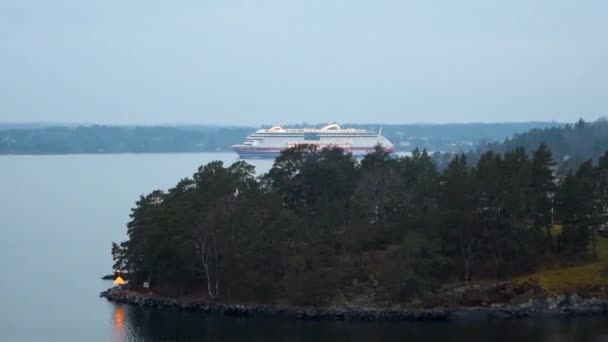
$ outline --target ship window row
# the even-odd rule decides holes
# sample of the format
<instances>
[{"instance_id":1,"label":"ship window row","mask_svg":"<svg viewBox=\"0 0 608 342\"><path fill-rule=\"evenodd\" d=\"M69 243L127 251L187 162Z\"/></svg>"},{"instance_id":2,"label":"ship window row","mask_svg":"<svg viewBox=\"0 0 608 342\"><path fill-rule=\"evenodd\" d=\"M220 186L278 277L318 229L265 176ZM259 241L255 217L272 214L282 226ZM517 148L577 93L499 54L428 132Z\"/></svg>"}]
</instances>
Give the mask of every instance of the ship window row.
<instances>
[{"instance_id":1,"label":"ship window row","mask_svg":"<svg viewBox=\"0 0 608 342\"><path fill-rule=\"evenodd\" d=\"M251 135L256 136L254 135L265 136L300 136L308 133L309 134L332 135L377 135L377 133L344 133L324 132L308 132L304 133L252 133Z\"/></svg>"},{"instance_id":2,"label":"ship window row","mask_svg":"<svg viewBox=\"0 0 608 342\"><path fill-rule=\"evenodd\" d=\"M372 132L358 133L354 133L350 132L346 133L330 132L311 132L291 133L273 133L270 132L266 133L253 133L250 135L302 135L308 133L320 134L327 135L377 135L377 133Z\"/></svg>"},{"instance_id":3,"label":"ship window row","mask_svg":"<svg viewBox=\"0 0 608 342\"><path fill-rule=\"evenodd\" d=\"M349 141L354 139L354 137L321 137L313 139L311 138L306 139L305 137L290 138L288 137L268 137L270 138L256 139L254 140L263 141L282 141L293 140L295 141L304 140L308 141L309 140L317 141L322 140L337 140L335 141L344 140L349 140Z\"/></svg>"},{"instance_id":4,"label":"ship window row","mask_svg":"<svg viewBox=\"0 0 608 342\"><path fill-rule=\"evenodd\" d=\"M350 143L339 142L335 142L333 143L312 143L312 145L321 146L330 146L328 147L335 146L352 146L352 144ZM289 143L286 145L292 147L290 146L308 145L307 143Z\"/></svg>"},{"instance_id":5,"label":"ship window row","mask_svg":"<svg viewBox=\"0 0 608 342\"><path fill-rule=\"evenodd\" d=\"M293 137L295 138L304 137L304 134L299 134L295 135L291 134L267 134L269 135L254 134L249 137L256 138L260 137L265 138L278 138ZM347 134L332 135L324 134L319 134L320 137L332 138L347 137L376 137L379 135L375 134L368 134L370 135L364 134L359 134L355 135Z\"/></svg>"}]
</instances>

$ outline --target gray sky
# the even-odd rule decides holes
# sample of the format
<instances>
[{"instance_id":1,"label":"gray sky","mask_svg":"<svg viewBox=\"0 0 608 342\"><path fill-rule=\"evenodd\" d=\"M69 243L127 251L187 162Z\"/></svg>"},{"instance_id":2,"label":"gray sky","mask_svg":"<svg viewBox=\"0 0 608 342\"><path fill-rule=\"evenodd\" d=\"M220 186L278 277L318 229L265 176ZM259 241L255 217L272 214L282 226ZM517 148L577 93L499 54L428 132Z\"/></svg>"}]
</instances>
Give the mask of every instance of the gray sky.
<instances>
[{"instance_id":1,"label":"gray sky","mask_svg":"<svg viewBox=\"0 0 608 342\"><path fill-rule=\"evenodd\" d=\"M0 122L48 121L114 123L185 123L254 124L331 121L400 123L419 122L523 121L534 120L573 121L580 117L591 119L608 114L608 1L514 0L405 1L309 0L302 1L156 0L0 0Z\"/></svg>"}]
</instances>

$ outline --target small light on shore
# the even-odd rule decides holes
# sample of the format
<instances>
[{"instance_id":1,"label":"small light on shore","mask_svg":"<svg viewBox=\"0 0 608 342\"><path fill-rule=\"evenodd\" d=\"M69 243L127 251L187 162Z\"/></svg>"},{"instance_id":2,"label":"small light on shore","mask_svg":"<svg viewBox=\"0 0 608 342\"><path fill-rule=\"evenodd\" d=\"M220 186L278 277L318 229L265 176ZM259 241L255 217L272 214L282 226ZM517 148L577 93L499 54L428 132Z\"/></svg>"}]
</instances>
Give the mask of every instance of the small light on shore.
<instances>
[{"instance_id":1,"label":"small light on shore","mask_svg":"<svg viewBox=\"0 0 608 342\"><path fill-rule=\"evenodd\" d=\"M114 285L122 285L126 283L124 279L121 277L122 273L119 269L116 269L114 273L114 278L115 276L114 282L113 280Z\"/></svg>"},{"instance_id":2,"label":"small light on shore","mask_svg":"<svg viewBox=\"0 0 608 342\"><path fill-rule=\"evenodd\" d=\"M122 285L126 283L122 278L122 277L119 276L113 281L114 285Z\"/></svg>"}]
</instances>

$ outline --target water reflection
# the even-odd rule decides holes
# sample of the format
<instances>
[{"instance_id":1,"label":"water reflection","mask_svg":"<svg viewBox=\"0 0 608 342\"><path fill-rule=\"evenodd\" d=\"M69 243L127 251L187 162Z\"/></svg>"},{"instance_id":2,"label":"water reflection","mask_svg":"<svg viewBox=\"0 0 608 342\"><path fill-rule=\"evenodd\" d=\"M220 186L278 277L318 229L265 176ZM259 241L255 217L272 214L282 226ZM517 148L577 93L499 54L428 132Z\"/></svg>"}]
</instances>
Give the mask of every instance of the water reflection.
<instances>
[{"instance_id":1,"label":"water reflection","mask_svg":"<svg viewBox=\"0 0 608 342\"><path fill-rule=\"evenodd\" d=\"M116 341L150 341L154 340L169 341L189 341L193 340L218 341L323 341L437 341L443 340L468 342L475 341L516 341L520 342L535 341L608 341L608 320L604 318L550 319L537 319L454 322L346 322L326 321L318 322L271 318L239 318L181 312L174 310L157 310L132 306L116 305L113 315L113 322Z\"/></svg>"},{"instance_id":2,"label":"water reflection","mask_svg":"<svg viewBox=\"0 0 608 342\"><path fill-rule=\"evenodd\" d=\"M113 331L112 336L112 341L124 341L125 339L124 323L125 317L125 307L122 305L115 305L114 308L112 320Z\"/></svg>"},{"instance_id":3,"label":"water reflection","mask_svg":"<svg viewBox=\"0 0 608 342\"><path fill-rule=\"evenodd\" d=\"M124 307L121 305L116 305L114 311L114 315L113 319L114 327L115 327L117 331L122 331L124 326Z\"/></svg>"}]
</instances>

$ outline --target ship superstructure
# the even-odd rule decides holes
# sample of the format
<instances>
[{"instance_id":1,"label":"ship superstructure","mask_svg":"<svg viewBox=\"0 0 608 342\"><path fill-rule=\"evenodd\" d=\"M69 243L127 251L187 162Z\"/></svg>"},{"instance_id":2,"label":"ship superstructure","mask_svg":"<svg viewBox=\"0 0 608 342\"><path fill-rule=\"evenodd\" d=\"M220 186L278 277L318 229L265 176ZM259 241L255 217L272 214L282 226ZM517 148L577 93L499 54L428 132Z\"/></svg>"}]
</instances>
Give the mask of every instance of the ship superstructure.
<instances>
[{"instance_id":1,"label":"ship superstructure","mask_svg":"<svg viewBox=\"0 0 608 342\"><path fill-rule=\"evenodd\" d=\"M347 128L341 128L339 124L333 123L320 128L286 128L279 126L274 126L270 128L258 130L246 137L245 141L241 144L233 145L233 149L238 153L241 158L273 158L279 155L282 150L305 144L312 145L316 145L318 149L333 147L337 147L342 148L345 152L349 152L356 156L361 156L374 151L375 146L379 146L387 152L391 153L394 147L390 141L381 135L381 131L377 133L361 129Z\"/></svg>"}]
</instances>

